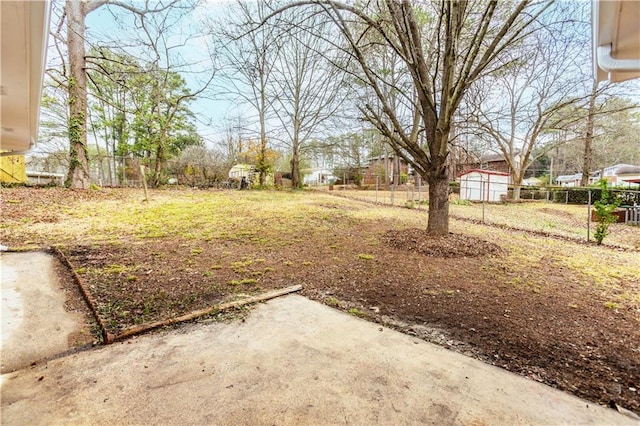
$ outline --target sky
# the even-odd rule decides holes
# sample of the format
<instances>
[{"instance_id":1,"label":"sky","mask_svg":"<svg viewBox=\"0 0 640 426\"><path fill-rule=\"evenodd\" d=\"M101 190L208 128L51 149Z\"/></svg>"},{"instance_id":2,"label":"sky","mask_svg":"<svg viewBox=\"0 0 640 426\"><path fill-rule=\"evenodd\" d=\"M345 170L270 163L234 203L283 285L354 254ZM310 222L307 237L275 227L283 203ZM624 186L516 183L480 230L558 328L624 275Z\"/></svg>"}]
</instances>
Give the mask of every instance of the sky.
<instances>
[{"instance_id":1,"label":"sky","mask_svg":"<svg viewBox=\"0 0 640 426\"><path fill-rule=\"evenodd\" d=\"M217 81L210 88L212 93L206 97L200 97L189 106L197 118L197 124L198 130L209 146L223 138L225 118L233 119L238 117L245 118L251 114L249 109L238 104L222 98ZM117 43L123 40L132 39L134 34L133 25L131 14L114 7L101 7L88 15L86 22L89 40ZM232 1L218 1L210 0L202 4L189 19L183 19L176 25L172 26L170 42L176 43L192 32L197 27L197 23L206 19L217 19L224 15L226 9ZM180 49L176 50L186 62L200 62L200 67L207 71L207 60L209 69L217 65L210 63L208 54L210 37L200 33L188 39ZM194 74L182 73L191 89L196 89L200 86ZM54 49L50 49L50 60L57 55ZM117 23L111 10L116 12L118 19L122 22ZM55 17L51 24L55 25Z\"/></svg>"},{"instance_id":2,"label":"sky","mask_svg":"<svg viewBox=\"0 0 640 426\"><path fill-rule=\"evenodd\" d=\"M192 19L182 19L178 25L172 26L172 37L169 43L178 44L185 43L183 47L174 50L187 62L200 63L200 68L205 67L199 72L207 75L211 66L211 62L207 53L209 40L207 36L202 34L185 40L185 35L191 33L194 21L206 19L215 19L223 13L231 1L205 1L194 13ZM209 87L211 93L207 96L198 97L194 102L190 104L190 108L197 118L196 124L200 135L204 138L208 145L212 144L223 136L224 117L244 116L248 113L236 103L226 100L215 94L216 90L215 82ZM85 22L87 27L87 33L91 40L99 40L105 42L129 39L133 37L134 31L122 31L122 26L133 28L133 22L127 15L116 8L101 7L89 14ZM192 90L197 90L202 85L195 73L181 73ZM112 11L118 13L118 18L123 21L120 25L115 21ZM132 53L136 49L126 49Z\"/></svg>"}]
</instances>

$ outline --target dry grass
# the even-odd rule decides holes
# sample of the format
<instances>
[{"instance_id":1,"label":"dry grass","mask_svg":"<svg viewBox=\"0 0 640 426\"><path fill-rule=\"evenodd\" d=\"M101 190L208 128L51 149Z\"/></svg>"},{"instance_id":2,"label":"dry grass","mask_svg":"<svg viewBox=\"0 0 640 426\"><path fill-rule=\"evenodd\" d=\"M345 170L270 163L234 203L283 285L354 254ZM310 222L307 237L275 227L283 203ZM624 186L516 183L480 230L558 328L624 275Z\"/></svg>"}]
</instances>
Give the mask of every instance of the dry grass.
<instances>
[{"instance_id":1,"label":"dry grass","mask_svg":"<svg viewBox=\"0 0 640 426\"><path fill-rule=\"evenodd\" d=\"M354 224L364 221L381 222L381 228L418 228L426 226L427 217L424 210L389 208L322 193L262 191L249 192L171 191L153 191L150 202L142 203L142 194L133 190L112 191L104 190L93 197L76 199L71 203L69 199L49 200L46 206L30 206L28 200L20 200L19 191L14 194L3 188L3 208L25 208L17 215L5 217L0 228L0 240L15 247L27 246L120 244L160 239L194 241L191 256L196 258L200 246L221 241L231 241L267 250L285 250L289 245L307 242L337 249L331 236L338 230L345 232ZM520 232L504 232L499 228L451 219L451 232L470 234L497 244L511 254L502 260L510 269L517 267L542 275L534 285L544 288L544 268L564 268L569 278L577 283L590 283L597 291L606 292L605 298L620 304L640 307L640 257L637 251L616 251L609 248L586 245ZM489 205L485 214L486 222L580 238L584 233L581 220L586 216L585 207L540 203ZM630 247L634 241L640 241L640 228L614 224L611 235L604 241ZM482 205L451 205L453 217L481 219ZM313 263L312 258L300 261ZM47 220L41 220L45 210Z\"/></svg>"},{"instance_id":2,"label":"dry grass","mask_svg":"<svg viewBox=\"0 0 640 426\"><path fill-rule=\"evenodd\" d=\"M519 203L508 203L504 204L488 203L484 205L484 224L494 225L543 233L585 241L587 240L588 209L587 205L570 205L539 201L526 201ZM393 193L389 191L361 190L336 190L333 194L353 199L426 211L428 207L423 201L429 197L424 190L419 194L416 188L408 191L404 188ZM610 228L610 234L604 239L604 244L630 248L640 249L640 227L621 224L612 224ZM483 222L483 207L481 203L459 203L457 196L451 195L450 213L453 218L465 219ZM596 223L591 222L590 237L592 241Z\"/></svg>"}]
</instances>

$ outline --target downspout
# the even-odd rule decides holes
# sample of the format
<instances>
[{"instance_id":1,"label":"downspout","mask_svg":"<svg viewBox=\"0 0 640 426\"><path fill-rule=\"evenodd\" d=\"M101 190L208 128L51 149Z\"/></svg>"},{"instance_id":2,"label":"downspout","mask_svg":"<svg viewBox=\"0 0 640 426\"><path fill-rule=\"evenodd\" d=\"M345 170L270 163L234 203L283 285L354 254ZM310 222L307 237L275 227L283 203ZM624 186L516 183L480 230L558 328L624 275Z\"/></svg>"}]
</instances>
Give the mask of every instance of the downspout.
<instances>
[{"instance_id":1,"label":"downspout","mask_svg":"<svg viewBox=\"0 0 640 426\"><path fill-rule=\"evenodd\" d=\"M31 132L29 144L29 150L36 146L39 130L41 101L44 83L45 69L47 61L47 56L50 18L52 6L52 0L45 0L41 10L36 4L31 4L30 17L33 21L38 22L42 18L42 28L37 28L42 31L39 39L35 40L32 28L30 36L34 37L31 41L30 64L31 71L30 92L31 109L35 104L39 107L34 111L29 111L30 119ZM41 42L41 50L34 49L38 42ZM34 70L40 71L38 75L33 75Z\"/></svg>"},{"instance_id":2,"label":"downspout","mask_svg":"<svg viewBox=\"0 0 640 426\"><path fill-rule=\"evenodd\" d=\"M640 70L640 59L619 59L613 58L611 54L612 50L612 44L607 44L597 47L597 59L599 68L607 72L634 72Z\"/></svg>"}]
</instances>

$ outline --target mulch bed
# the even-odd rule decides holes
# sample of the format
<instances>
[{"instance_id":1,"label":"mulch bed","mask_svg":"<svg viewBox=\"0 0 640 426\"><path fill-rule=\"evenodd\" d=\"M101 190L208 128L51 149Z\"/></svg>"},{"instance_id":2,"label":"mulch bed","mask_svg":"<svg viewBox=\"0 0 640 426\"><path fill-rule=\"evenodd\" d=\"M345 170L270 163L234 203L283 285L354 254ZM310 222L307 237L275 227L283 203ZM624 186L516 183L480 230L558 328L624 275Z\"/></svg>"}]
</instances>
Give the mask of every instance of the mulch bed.
<instances>
[{"instance_id":1,"label":"mulch bed","mask_svg":"<svg viewBox=\"0 0 640 426\"><path fill-rule=\"evenodd\" d=\"M382 235L382 240L391 247L398 248L432 257L450 258L465 257L473 257L495 255L502 251L496 244L489 242L467 235L450 233L447 237L429 235L426 230L413 228L414 229L405 229L401 232L393 231L388 231Z\"/></svg>"}]
</instances>

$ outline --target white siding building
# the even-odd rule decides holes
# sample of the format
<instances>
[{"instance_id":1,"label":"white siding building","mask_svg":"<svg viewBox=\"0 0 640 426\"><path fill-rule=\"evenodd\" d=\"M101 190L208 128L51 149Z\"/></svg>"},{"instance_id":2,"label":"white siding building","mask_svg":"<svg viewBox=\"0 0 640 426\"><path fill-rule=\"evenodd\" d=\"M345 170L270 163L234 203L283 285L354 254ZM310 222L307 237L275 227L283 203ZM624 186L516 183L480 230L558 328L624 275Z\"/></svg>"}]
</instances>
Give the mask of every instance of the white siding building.
<instances>
[{"instance_id":1,"label":"white siding building","mask_svg":"<svg viewBox=\"0 0 640 426\"><path fill-rule=\"evenodd\" d=\"M472 201L479 201L500 202L504 196L506 197L508 193L508 188L510 177L508 173L497 172L485 170L472 170L460 176L460 198Z\"/></svg>"}]
</instances>

